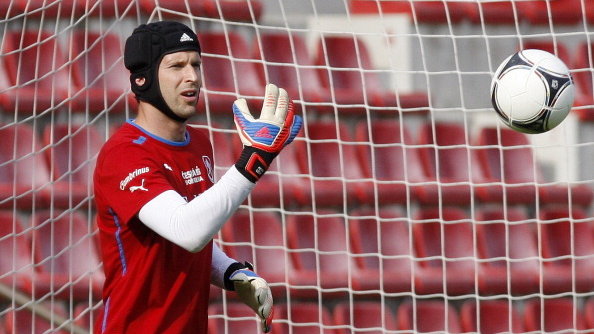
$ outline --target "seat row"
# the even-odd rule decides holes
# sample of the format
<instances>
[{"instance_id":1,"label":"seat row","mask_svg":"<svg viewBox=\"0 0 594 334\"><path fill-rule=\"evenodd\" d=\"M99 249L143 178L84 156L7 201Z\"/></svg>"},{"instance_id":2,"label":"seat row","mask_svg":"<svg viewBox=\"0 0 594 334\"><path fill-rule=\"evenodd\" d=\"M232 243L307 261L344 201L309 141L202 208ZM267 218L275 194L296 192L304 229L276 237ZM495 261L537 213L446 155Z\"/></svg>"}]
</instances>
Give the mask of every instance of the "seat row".
<instances>
[{"instance_id":1,"label":"seat row","mask_svg":"<svg viewBox=\"0 0 594 334\"><path fill-rule=\"evenodd\" d=\"M536 293L553 294L565 292L588 292L594 288L594 221L579 209L569 210L557 208L542 209L535 218L518 209L488 208L478 210L472 217L458 207L420 209L408 216L395 209L355 210L347 216L337 211L320 210L316 212L288 213L280 217L270 212L250 212L241 210L223 227L220 241L224 250L232 257L253 262L259 274L270 282L276 299L282 299L289 295L293 298L315 298L320 294L329 298L368 297L374 298L383 293L399 295L403 293L462 295L470 294L489 295L505 294L524 295Z\"/></svg>"},{"instance_id":2,"label":"seat row","mask_svg":"<svg viewBox=\"0 0 594 334\"><path fill-rule=\"evenodd\" d=\"M394 308L380 302L365 301L352 303L340 302L331 307L325 304L310 302L275 303L275 312L272 327L272 333L315 334L336 334L359 333L379 334L387 331L418 332L443 332L454 333L477 332L487 334L509 332L517 333L532 332L553 332L569 330L585 330L594 328L594 301L590 299L576 302L569 298L541 299L535 298L523 302L511 301L503 299L477 301L473 300L465 300L458 306L438 299L432 300L420 299L403 301ZM209 307L208 334L232 333L237 334L251 334L260 332L260 325L251 309L236 302L229 302L225 304L215 303ZM0 334L35 333L43 333L56 328L47 321L33 315L27 309L9 310L0 321ZM102 306L92 310L82 302L74 308L74 323L85 329L91 329ZM42 304L60 315L66 315L67 311L60 303ZM67 332L51 331L60 334Z\"/></svg>"},{"instance_id":3,"label":"seat row","mask_svg":"<svg viewBox=\"0 0 594 334\"><path fill-rule=\"evenodd\" d=\"M405 205L410 202L425 205L456 205L468 207L476 203L517 204L526 206L559 204L588 207L594 196L591 183L546 182L526 135L509 129L482 128L477 137L469 140L463 125L456 123L425 123L417 130L418 138L413 139L410 128L398 122L375 121L357 123L353 132L347 124L321 120L307 122L302 136L286 148L259 182L249 198L249 203L257 207L269 206L290 208L303 207L354 207L362 205ZM72 208L89 204L92 197L92 176L96 157L106 137L95 125L65 124L46 125L39 140L36 130L26 122L0 127L0 208L16 208L23 209L51 207ZM242 147L237 137L225 129L214 127L209 129L213 136L216 172L219 176L235 163Z\"/></svg>"},{"instance_id":4,"label":"seat row","mask_svg":"<svg viewBox=\"0 0 594 334\"><path fill-rule=\"evenodd\" d=\"M459 333L471 332L489 334L496 333L551 332L569 330L585 330L594 328L594 301L588 299L583 306L568 298L548 299L541 300L536 298L521 302L512 302L503 299L479 301L471 300L462 301L460 308L442 300L405 300L394 309L379 302L340 302L330 309L327 305L315 303L296 303L276 305L275 316L272 327L272 333L315 334L335 334L362 333L379 334L388 331L402 331L402 333L436 332ZM225 305L214 305L210 306L209 334L233 333L238 334L256 333L259 329L251 310L241 304L229 303Z\"/></svg>"},{"instance_id":5,"label":"seat row","mask_svg":"<svg viewBox=\"0 0 594 334\"><path fill-rule=\"evenodd\" d=\"M351 0L350 5L350 11L354 14L373 14L381 12L385 14L394 13L405 13L418 22L434 24L469 22L476 24L512 25L525 23L535 25L570 25L582 22L585 16L587 23L594 23L594 5L585 0L582 8L582 1L578 0L532 1L497 1L491 2L467 1L382 1L377 3L364 0Z\"/></svg>"},{"instance_id":6,"label":"seat row","mask_svg":"<svg viewBox=\"0 0 594 334\"><path fill-rule=\"evenodd\" d=\"M134 1L126 0L63 0L57 1L35 0L12 0L0 2L0 17L7 19L21 17L50 19L55 18L80 18L84 16L105 18L119 18L126 17L135 18L137 14L150 15L157 9L163 15L181 19L181 15L172 15L171 11L187 14L199 17L214 18L219 18L230 21L257 22L261 16L264 9L263 1L257 0L210 0L190 1L168 0L138 0Z\"/></svg>"},{"instance_id":7,"label":"seat row","mask_svg":"<svg viewBox=\"0 0 594 334\"><path fill-rule=\"evenodd\" d=\"M408 216L395 209L382 209L378 212L363 209L354 211L347 216L336 211L323 211L286 214L281 217L271 212L239 210L223 228L219 239L222 249L232 258L253 263L258 273L270 283L275 299L312 299L322 295L333 300L351 296L375 298L381 294L400 296L412 292L416 294L477 295L527 295L536 293L555 294L566 292L590 292L594 287L594 222L582 210L544 209L535 217L528 217L522 210L495 208L480 210L472 217L459 208L447 207L440 209L423 209ZM0 272L2 282L38 298L48 295L65 300L99 300L103 279L96 240L96 227L94 221L78 211L52 212L41 210L32 215L27 224L11 211L0 211ZM212 288L211 300L221 300L223 291Z\"/></svg>"},{"instance_id":8,"label":"seat row","mask_svg":"<svg viewBox=\"0 0 594 334\"><path fill-rule=\"evenodd\" d=\"M350 36L324 36L319 43L319 53L315 59L311 56L303 38L299 35L284 32L264 34L250 46L247 40L237 31L220 32L203 31L199 33L202 50L203 89L198 108L203 112L228 113L236 97L247 97L249 103L261 105L265 80L286 88L299 107L309 110L333 111L336 106L342 111L364 111L369 109L394 113L398 110L425 110L429 106L426 92L415 92L398 95L381 84L379 75L371 63L369 52L363 42ZM97 113L105 110L119 112L135 106L135 101L130 94L128 71L124 68L122 54L123 45L120 37L114 33L87 32L75 29L68 38L69 46L63 46L53 32L26 30L22 31L8 31L3 39L4 55L0 69L0 106L7 113L25 116L42 112L51 108L69 108L74 111ZM36 59L36 66L25 66L24 59ZM72 60L65 50L71 50Z\"/></svg>"}]
</instances>

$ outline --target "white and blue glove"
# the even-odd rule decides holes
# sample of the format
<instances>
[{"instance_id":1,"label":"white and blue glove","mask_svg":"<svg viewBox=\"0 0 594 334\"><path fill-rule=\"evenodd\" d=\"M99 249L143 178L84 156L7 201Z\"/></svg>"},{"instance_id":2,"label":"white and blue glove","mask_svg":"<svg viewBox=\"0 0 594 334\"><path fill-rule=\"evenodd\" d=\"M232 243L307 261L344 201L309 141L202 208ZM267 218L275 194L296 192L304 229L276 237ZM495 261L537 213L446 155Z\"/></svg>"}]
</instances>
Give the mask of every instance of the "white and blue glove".
<instances>
[{"instance_id":1,"label":"white and blue glove","mask_svg":"<svg viewBox=\"0 0 594 334\"><path fill-rule=\"evenodd\" d=\"M237 169L252 182L256 182L265 172L272 161L286 145L292 142L299 132L302 126L302 118L294 114L292 101L289 100L287 91L272 84L267 84L263 105L259 120L252 116L245 99L239 99L234 102L233 106L234 120L244 148L240 157L236 164Z\"/></svg>"},{"instance_id":2,"label":"white and blue glove","mask_svg":"<svg viewBox=\"0 0 594 334\"><path fill-rule=\"evenodd\" d=\"M247 262L245 264L235 263L230 266L227 271L225 281L225 285L228 290L234 290L241 301L252 309L260 317L263 332L268 333L271 329L271 325L273 317L273 300L271 291L266 281L255 273L251 264Z\"/></svg>"}]
</instances>

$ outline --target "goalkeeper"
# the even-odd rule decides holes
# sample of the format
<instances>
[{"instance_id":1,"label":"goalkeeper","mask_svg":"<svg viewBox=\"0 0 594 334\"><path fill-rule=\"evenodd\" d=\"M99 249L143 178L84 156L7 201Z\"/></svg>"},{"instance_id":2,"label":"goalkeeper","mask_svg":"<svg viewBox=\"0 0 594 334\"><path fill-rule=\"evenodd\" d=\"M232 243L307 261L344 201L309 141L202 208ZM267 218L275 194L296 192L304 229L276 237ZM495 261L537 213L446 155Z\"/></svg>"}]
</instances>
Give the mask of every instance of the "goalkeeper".
<instances>
[{"instance_id":1,"label":"goalkeeper","mask_svg":"<svg viewBox=\"0 0 594 334\"><path fill-rule=\"evenodd\" d=\"M273 302L268 284L254 272L250 265L230 259L211 239L245 199L276 156L299 133L302 123L301 118L295 115L286 91L270 84L266 87L263 107L259 118L253 118L244 99L235 100L233 108L235 122L244 147L238 161L215 184L212 146L207 136L185 124L195 114L201 85L201 55L197 35L188 27L178 22L164 21L138 26L126 41L124 57L125 67L130 70L131 87L139 103L136 118L128 121L111 137L100 151L94 176L94 185L102 259L106 278L103 293L104 310L96 323L96 333L160 334L207 333L207 313L210 284L236 291L240 299L255 311L260 318L264 333L270 330Z\"/></svg>"}]
</instances>

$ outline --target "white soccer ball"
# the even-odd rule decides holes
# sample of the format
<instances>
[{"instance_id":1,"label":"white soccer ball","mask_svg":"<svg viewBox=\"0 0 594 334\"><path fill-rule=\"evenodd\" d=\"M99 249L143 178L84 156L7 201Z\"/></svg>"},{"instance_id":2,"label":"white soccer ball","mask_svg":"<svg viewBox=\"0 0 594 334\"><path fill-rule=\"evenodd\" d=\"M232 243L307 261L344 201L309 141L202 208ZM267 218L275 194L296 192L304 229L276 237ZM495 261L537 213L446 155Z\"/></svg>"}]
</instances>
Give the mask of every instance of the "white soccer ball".
<instances>
[{"instance_id":1,"label":"white soccer ball","mask_svg":"<svg viewBox=\"0 0 594 334\"><path fill-rule=\"evenodd\" d=\"M493 107L504 123L513 129L525 133L535 134L548 131L560 124L567 116L573 104L575 87L568 68L561 60L551 53L542 50L532 49L520 51L505 59L495 72L491 85L491 99Z\"/></svg>"}]
</instances>

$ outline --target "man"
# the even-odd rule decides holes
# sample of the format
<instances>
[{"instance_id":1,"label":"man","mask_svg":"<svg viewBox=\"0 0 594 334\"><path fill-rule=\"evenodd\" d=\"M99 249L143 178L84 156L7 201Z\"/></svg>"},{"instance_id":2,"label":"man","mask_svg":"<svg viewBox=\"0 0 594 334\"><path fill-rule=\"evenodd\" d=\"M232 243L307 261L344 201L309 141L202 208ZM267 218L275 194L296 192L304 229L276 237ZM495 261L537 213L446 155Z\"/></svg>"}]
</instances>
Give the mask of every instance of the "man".
<instances>
[{"instance_id":1,"label":"man","mask_svg":"<svg viewBox=\"0 0 594 334\"><path fill-rule=\"evenodd\" d=\"M150 334L207 333L207 312L210 284L237 291L239 298L254 310L261 319L263 331L268 332L272 318L272 297L266 281L255 274L249 264L242 264L230 258L211 241L213 237L244 200L277 154L294 139L302 125L301 118L293 114L292 105L285 91L270 84L266 88L264 105L259 119L253 119L244 99L236 100L233 106L234 117L244 148L239 160L215 184L212 148L208 138L199 131L186 126L187 119L195 114L201 85L200 48L196 34L182 23L165 21L138 26L126 41L124 61L130 72L131 87L139 102L137 118L126 122L105 144L98 157L94 178L94 185L103 262L106 279L103 292L104 310L96 325L96 333L135 333Z\"/></svg>"}]
</instances>

